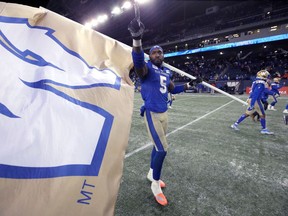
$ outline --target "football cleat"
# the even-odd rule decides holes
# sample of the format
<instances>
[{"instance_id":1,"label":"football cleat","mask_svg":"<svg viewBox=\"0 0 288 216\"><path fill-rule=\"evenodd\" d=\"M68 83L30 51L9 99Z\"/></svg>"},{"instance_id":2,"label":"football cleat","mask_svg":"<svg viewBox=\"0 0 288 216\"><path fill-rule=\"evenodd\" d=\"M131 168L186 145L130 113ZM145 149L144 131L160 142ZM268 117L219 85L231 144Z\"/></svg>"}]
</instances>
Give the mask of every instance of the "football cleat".
<instances>
[{"instance_id":1,"label":"football cleat","mask_svg":"<svg viewBox=\"0 0 288 216\"><path fill-rule=\"evenodd\" d=\"M232 128L235 130L239 130L238 126L239 125L235 123L231 125L231 129Z\"/></svg>"},{"instance_id":2,"label":"football cleat","mask_svg":"<svg viewBox=\"0 0 288 216\"><path fill-rule=\"evenodd\" d=\"M261 134L273 135L275 133L270 131L266 128L261 130Z\"/></svg>"},{"instance_id":3,"label":"football cleat","mask_svg":"<svg viewBox=\"0 0 288 216\"><path fill-rule=\"evenodd\" d=\"M160 186L160 182L158 181L153 181L151 184L151 189L156 200L160 205L165 206L168 204L167 200L165 196L162 191L161 187Z\"/></svg>"},{"instance_id":4,"label":"football cleat","mask_svg":"<svg viewBox=\"0 0 288 216\"><path fill-rule=\"evenodd\" d=\"M155 198L158 203L163 206L165 206L169 203L168 202L164 194L162 193L160 193L156 195Z\"/></svg>"}]
</instances>

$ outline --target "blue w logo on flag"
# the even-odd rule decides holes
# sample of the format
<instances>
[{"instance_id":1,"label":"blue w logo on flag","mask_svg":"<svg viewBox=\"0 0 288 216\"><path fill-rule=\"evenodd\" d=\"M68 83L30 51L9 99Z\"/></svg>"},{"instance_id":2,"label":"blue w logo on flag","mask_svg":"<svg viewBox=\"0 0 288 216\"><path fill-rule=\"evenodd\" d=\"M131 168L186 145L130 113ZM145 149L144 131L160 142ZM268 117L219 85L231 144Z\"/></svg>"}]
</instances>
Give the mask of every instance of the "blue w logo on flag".
<instances>
[{"instance_id":1,"label":"blue w logo on flag","mask_svg":"<svg viewBox=\"0 0 288 216\"><path fill-rule=\"evenodd\" d=\"M111 88L119 91L121 78L111 70L107 69L100 70L91 66L77 53L64 46L54 35L54 30L46 27L31 27L26 19L5 17L0 16L0 53L1 57L0 66L0 84L1 88L0 95L0 134L1 140L0 163L0 178L48 178L64 176L98 176L113 122L113 116L106 110L89 101L102 99L94 92L87 96L86 89L94 89L100 87ZM16 27L21 33L21 38L12 32Z\"/></svg>"}]
</instances>

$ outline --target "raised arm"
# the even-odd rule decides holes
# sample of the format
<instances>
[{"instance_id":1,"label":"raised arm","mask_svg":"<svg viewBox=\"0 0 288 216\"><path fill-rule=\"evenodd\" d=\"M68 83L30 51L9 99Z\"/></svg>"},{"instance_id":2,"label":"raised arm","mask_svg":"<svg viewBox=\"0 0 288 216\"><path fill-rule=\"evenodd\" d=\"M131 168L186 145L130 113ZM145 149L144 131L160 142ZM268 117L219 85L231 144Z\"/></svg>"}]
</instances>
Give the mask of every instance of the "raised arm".
<instances>
[{"instance_id":1,"label":"raised arm","mask_svg":"<svg viewBox=\"0 0 288 216\"><path fill-rule=\"evenodd\" d=\"M141 79L145 77L147 75L148 71L146 64L144 60L144 52L142 48L142 36L145 28L144 24L139 20L141 19L134 18L130 23L128 26L128 30L129 30L131 35L133 39L133 44L132 57L134 65L135 70L137 74Z\"/></svg>"}]
</instances>

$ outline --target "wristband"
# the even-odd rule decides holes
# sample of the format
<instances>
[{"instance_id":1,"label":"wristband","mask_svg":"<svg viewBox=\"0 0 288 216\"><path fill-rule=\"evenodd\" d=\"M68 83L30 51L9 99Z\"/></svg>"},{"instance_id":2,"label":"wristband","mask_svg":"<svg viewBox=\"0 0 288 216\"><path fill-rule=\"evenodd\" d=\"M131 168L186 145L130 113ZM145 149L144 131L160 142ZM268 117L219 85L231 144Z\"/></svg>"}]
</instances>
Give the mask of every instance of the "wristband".
<instances>
[{"instance_id":1,"label":"wristband","mask_svg":"<svg viewBox=\"0 0 288 216\"><path fill-rule=\"evenodd\" d=\"M137 40L133 39L133 47L141 47L142 45L142 40L140 39L141 40Z\"/></svg>"}]
</instances>

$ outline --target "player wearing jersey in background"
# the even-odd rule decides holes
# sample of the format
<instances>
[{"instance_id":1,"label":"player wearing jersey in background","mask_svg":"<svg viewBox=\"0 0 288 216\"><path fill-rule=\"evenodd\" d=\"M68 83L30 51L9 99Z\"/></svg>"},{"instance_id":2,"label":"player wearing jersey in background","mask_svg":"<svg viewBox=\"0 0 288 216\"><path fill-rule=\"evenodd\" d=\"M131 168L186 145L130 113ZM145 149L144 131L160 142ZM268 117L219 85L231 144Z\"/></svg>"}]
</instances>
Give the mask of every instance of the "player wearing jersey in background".
<instances>
[{"instance_id":1,"label":"player wearing jersey in background","mask_svg":"<svg viewBox=\"0 0 288 216\"><path fill-rule=\"evenodd\" d=\"M172 104L175 99L176 99L175 95L173 95L170 91L169 94L168 103L167 101L168 105L168 106L171 110L172 108Z\"/></svg>"},{"instance_id":2,"label":"player wearing jersey in background","mask_svg":"<svg viewBox=\"0 0 288 216\"><path fill-rule=\"evenodd\" d=\"M241 115L239 119L233 124L230 127L236 130L239 130L238 125L249 116L253 114L256 110L260 117L260 122L262 127L261 132L261 134L268 134L270 135L275 133L269 131L266 127L265 111L261 102L261 98L264 91L265 91L265 87L267 80L270 76L269 72L265 70L260 70L257 74L256 80L252 83L251 92L251 93L248 100L248 108L247 108L245 113Z\"/></svg>"},{"instance_id":3,"label":"player wearing jersey in background","mask_svg":"<svg viewBox=\"0 0 288 216\"><path fill-rule=\"evenodd\" d=\"M271 103L268 107L268 110L272 110L276 111L275 106L278 101L277 102L277 97L280 97L280 94L279 89L283 86L280 86L280 82L281 78L279 77L275 77L277 78L274 78L272 83L271 84L271 90L274 94L272 95L273 99L273 103L272 101Z\"/></svg>"},{"instance_id":4,"label":"player wearing jersey in background","mask_svg":"<svg viewBox=\"0 0 288 216\"><path fill-rule=\"evenodd\" d=\"M172 109L172 104L175 99L176 99L175 95L173 95L170 91L168 95L168 99L167 103L169 108ZM174 79L173 74L173 73L171 70L170 75L170 80L173 81L173 77Z\"/></svg>"},{"instance_id":5,"label":"player wearing jersey in background","mask_svg":"<svg viewBox=\"0 0 288 216\"><path fill-rule=\"evenodd\" d=\"M141 108L141 112L144 116L148 133L154 144L151 155L150 169L148 173L147 177L151 182L151 189L156 200L159 204L164 206L168 204L167 200L161 188L161 187L165 187L165 183L160 180L162 167L165 158L167 153L168 145L166 137L168 122L167 110L168 92L175 94L180 93L188 89L193 84L201 82L201 80L192 81L183 85L179 85L175 86L173 82L170 78L170 70L162 66L164 58L163 49L159 46L153 46L149 52L149 60L146 64L144 60L144 53L142 47L142 36L145 27L141 21L135 18L130 23L128 27L133 39L133 47L132 56L135 69L136 72L140 78L141 84L141 94L144 104Z\"/></svg>"}]
</instances>

